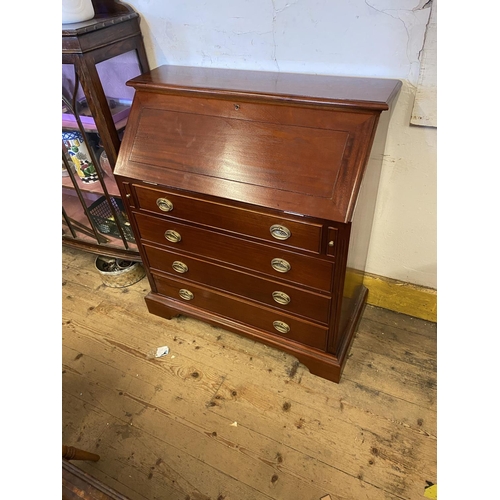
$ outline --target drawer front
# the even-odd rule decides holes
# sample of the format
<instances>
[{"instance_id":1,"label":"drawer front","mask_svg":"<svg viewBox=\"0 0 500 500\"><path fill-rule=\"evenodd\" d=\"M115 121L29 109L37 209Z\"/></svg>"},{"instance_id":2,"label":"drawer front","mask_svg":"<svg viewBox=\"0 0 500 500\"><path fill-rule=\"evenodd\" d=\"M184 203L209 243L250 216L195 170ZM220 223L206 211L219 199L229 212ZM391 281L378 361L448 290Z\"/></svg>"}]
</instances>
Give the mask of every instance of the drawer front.
<instances>
[{"instance_id":1,"label":"drawer front","mask_svg":"<svg viewBox=\"0 0 500 500\"><path fill-rule=\"evenodd\" d=\"M329 318L330 298L313 292L308 292L286 284L258 277L218 265L176 252L164 250L148 245L143 245L149 265L154 270L159 270L176 277L195 282L240 296L273 307L280 309L289 314L296 314L328 325Z\"/></svg>"},{"instance_id":2,"label":"drawer front","mask_svg":"<svg viewBox=\"0 0 500 500\"><path fill-rule=\"evenodd\" d=\"M215 292L191 283L161 277L154 275L155 284L159 294L183 302L187 302L201 309L209 311L259 329L271 334L323 350L326 349L327 328L294 317L281 312L254 305L242 300L234 298L222 293Z\"/></svg>"},{"instance_id":3,"label":"drawer front","mask_svg":"<svg viewBox=\"0 0 500 500\"><path fill-rule=\"evenodd\" d=\"M279 248L251 242L235 237L220 234L216 232L191 226L172 220L164 220L155 217L134 213L141 239L167 246L176 251L187 252L251 270L263 273L281 281L285 281L329 292L331 288L333 262L294 253Z\"/></svg>"},{"instance_id":4,"label":"drawer front","mask_svg":"<svg viewBox=\"0 0 500 500\"><path fill-rule=\"evenodd\" d=\"M164 215L178 219L189 221L243 235L249 236L303 250L320 253L322 225L296 220L290 217L282 217L254 211L220 203L203 200L166 191L139 186L134 186L138 203L138 208L152 212L158 215Z\"/></svg>"}]
</instances>

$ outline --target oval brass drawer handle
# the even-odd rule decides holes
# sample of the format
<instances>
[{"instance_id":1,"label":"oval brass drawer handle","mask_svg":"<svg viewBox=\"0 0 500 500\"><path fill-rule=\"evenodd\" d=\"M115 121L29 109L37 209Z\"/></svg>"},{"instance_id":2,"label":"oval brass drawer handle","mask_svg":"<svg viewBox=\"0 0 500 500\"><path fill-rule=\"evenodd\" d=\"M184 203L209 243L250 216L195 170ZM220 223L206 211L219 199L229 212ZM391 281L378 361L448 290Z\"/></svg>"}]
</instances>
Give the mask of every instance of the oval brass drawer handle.
<instances>
[{"instance_id":1,"label":"oval brass drawer handle","mask_svg":"<svg viewBox=\"0 0 500 500\"><path fill-rule=\"evenodd\" d=\"M273 259L272 258L271 264L272 268L277 271L281 273L286 273L290 271L291 267L290 263L283 259L277 258Z\"/></svg>"},{"instance_id":2,"label":"oval brass drawer handle","mask_svg":"<svg viewBox=\"0 0 500 500\"><path fill-rule=\"evenodd\" d=\"M168 212L173 210L173 203L169 200L165 198L159 198L155 201L160 210L164 212Z\"/></svg>"},{"instance_id":3,"label":"oval brass drawer handle","mask_svg":"<svg viewBox=\"0 0 500 500\"><path fill-rule=\"evenodd\" d=\"M189 301L193 299L194 299L194 294L190 291L186 289L180 289L179 292L179 296L184 300Z\"/></svg>"},{"instance_id":4,"label":"oval brass drawer handle","mask_svg":"<svg viewBox=\"0 0 500 500\"><path fill-rule=\"evenodd\" d=\"M274 321L273 324L273 326L279 333L286 334L290 331L290 328L288 324L284 322L280 321Z\"/></svg>"},{"instance_id":5,"label":"oval brass drawer handle","mask_svg":"<svg viewBox=\"0 0 500 500\"><path fill-rule=\"evenodd\" d=\"M290 303L291 299L289 295L283 292L279 291L275 291L271 294L275 302L282 305L286 305Z\"/></svg>"},{"instance_id":6,"label":"oval brass drawer handle","mask_svg":"<svg viewBox=\"0 0 500 500\"><path fill-rule=\"evenodd\" d=\"M174 261L172 264L172 268L177 272L182 274L188 272L188 266L182 262L180 261Z\"/></svg>"},{"instance_id":7,"label":"oval brass drawer handle","mask_svg":"<svg viewBox=\"0 0 500 500\"><path fill-rule=\"evenodd\" d=\"M280 225L275 224L277 225L272 225L270 228L270 232L273 237L278 240L286 240L291 237L291 232L287 227Z\"/></svg>"},{"instance_id":8,"label":"oval brass drawer handle","mask_svg":"<svg viewBox=\"0 0 500 500\"><path fill-rule=\"evenodd\" d=\"M171 242L176 243L181 241L181 235L177 232L173 230L167 230L164 235L167 240Z\"/></svg>"}]
</instances>

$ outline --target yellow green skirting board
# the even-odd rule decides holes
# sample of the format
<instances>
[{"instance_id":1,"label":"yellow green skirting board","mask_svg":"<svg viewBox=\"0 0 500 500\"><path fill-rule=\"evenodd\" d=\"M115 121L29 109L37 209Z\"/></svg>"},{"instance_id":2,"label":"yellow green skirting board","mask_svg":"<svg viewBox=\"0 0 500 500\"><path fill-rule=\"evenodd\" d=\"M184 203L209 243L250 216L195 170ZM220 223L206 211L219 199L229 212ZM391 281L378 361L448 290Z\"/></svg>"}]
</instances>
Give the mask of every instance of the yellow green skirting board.
<instances>
[{"instance_id":1,"label":"yellow green skirting board","mask_svg":"<svg viewBox=\"0 0 500 500\"><path fill-rule=\"evenodd\" d=\"M369 291L367 301L368 304L433 322L437 322L437 291L432 289L411 284L380 276L368 274L365 274L363 281L364 285Z\"/></svg>"},{"instance_id":2,"label":"yellow green skirting board","mask_svg":"<svg viewBox=\"0 0 500 500\"><path fill-rule=\"evenodd\" d=\"M437 500L437 484L433 484L425 488L424 495L425 498L432 500Z\"/></svg>"}]
</instances>

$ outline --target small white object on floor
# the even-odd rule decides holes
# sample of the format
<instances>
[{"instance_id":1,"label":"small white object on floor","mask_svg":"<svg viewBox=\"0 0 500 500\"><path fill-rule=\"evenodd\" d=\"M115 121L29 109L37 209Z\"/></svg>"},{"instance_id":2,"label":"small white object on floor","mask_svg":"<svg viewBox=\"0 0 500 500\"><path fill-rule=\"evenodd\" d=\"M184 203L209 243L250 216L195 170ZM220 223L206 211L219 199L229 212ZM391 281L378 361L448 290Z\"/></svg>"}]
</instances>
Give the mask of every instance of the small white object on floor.
<instances>
[{"instance_id":1,"label":"small white object on floor","mask_svg":"<svg viewBox=\"0 0 500 500\"><path fill-rule=\"evenodd\" d=\"M152 350L148 352L147 357L149 359L155 358L159 358L168 354L170 350L168 346L163 346Z\"/></svg>"}]
</instances>

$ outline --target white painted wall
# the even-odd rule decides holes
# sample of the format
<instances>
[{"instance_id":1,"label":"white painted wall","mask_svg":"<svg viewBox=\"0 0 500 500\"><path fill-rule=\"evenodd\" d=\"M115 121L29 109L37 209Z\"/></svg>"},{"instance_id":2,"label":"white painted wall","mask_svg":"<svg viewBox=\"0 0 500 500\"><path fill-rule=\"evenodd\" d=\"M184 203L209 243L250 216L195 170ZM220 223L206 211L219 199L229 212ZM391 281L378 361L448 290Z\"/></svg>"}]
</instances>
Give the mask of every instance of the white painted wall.
<instances>
[{"instance_id":1,"label":"white painted wall","mask_svg":"<svg viewBox=\"0 0 500 500\"><path fill-rule=\"evenodd\" d=\"M437 129L409 125L419 71L419 54L422 48L430 10L426 0L148 0L127 0L141 16L141 26L151 67L168 64L340 75L397 78L404 82L390 127L367 268L371 273L433 288L437 288L436 251L436 155Z\"/></svg>"}]
</instances>

